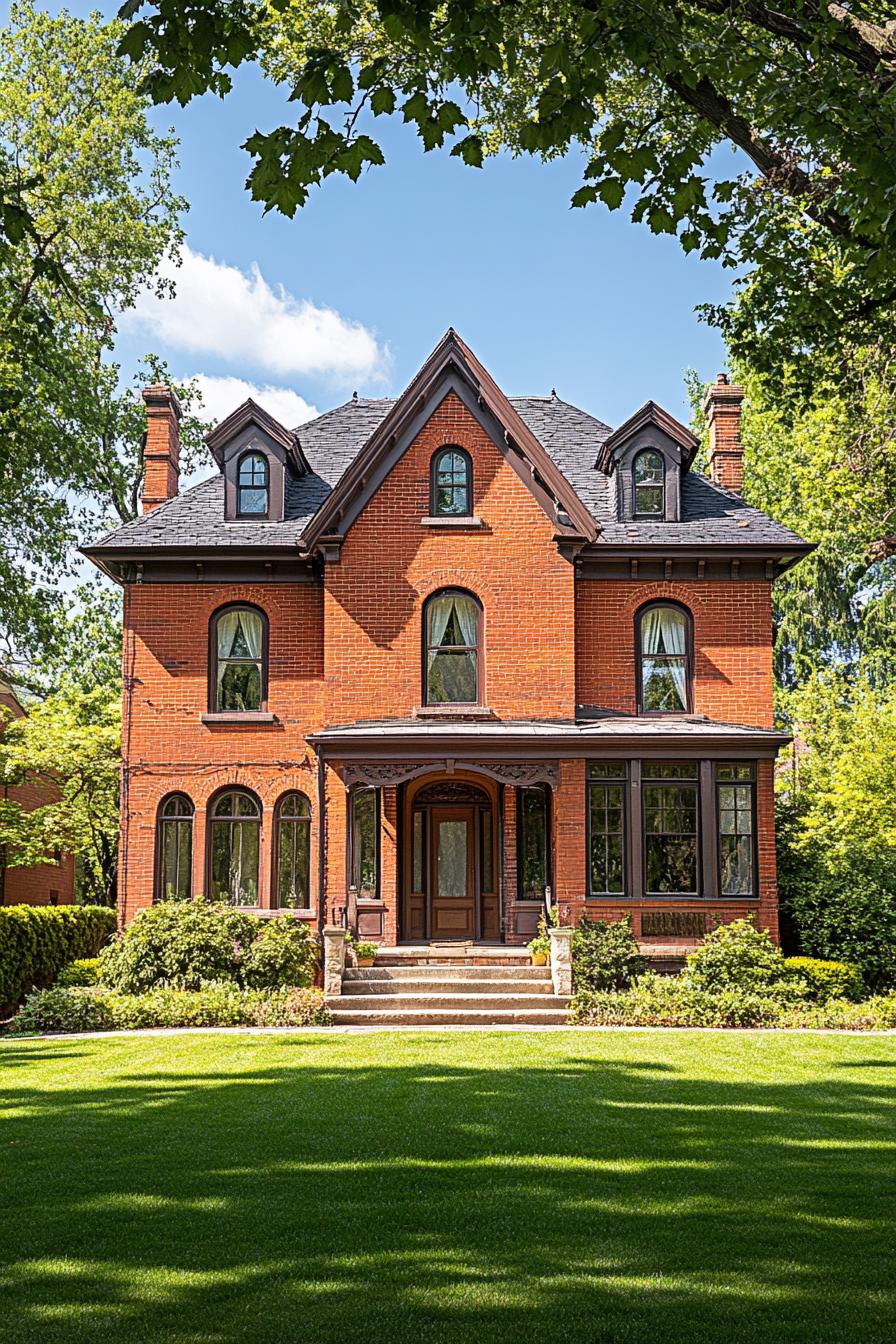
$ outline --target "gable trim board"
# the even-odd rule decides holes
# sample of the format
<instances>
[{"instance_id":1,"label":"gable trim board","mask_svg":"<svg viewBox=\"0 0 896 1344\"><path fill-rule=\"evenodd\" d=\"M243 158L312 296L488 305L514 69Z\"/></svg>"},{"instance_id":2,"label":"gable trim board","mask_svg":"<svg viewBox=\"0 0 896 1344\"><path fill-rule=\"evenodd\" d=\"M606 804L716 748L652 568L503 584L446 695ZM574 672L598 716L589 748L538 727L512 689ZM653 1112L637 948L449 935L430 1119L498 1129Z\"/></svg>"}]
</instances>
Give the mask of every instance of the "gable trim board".
<instances>
[{"instance_id":1,"label":"gable trim board","mask_svg":"<svg viewBox=\"0 0 896 1344\"><path fill-rule=\"evenodd\" d=\"M309 552L321 550L327 560L335 559L344 536L392 469L406 452L448 394L453 391L478 422L556 527L559 541L595 541L600 528L562 473L508 400L451 328L359 453L304 532L300 545Z\"/></svg>"}]
</instances>

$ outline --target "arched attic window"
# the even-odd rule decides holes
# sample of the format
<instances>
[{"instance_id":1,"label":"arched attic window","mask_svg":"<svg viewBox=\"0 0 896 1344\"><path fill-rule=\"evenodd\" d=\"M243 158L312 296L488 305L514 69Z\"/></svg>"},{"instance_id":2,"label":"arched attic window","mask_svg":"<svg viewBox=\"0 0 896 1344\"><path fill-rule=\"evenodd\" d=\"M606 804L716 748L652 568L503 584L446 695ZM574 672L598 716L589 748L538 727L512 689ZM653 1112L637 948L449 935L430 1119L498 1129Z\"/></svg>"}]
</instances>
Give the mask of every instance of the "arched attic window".
<instances>
[{"instance_id":1,"label":"arched attic window","mask_svg":"<svg viewBox=\"0 0 896 1344\"><path fill-rule=\"evenodd\" d=\"M472 463L468 452L456 446L451 445L438 449L431 460L431 514L436 517L470 517L473 510Z\"/></svg>"},{"instance_id":2,"label":"arched attic window","mask_svg":"<svg viewBox=\"0 0 896 1344\"><path fill-rule=\"evenodd\" d=\"M238 464L237 479L237 517L266 518L269 513L270 479L268 459L261 453L252 450L241 457Z\"/></svg>"},{"instance_id":3,"label":"arched attic window","mask_svg":"<svg viewBox=\"0 0 896 1344\"><path fill-rule=\"evenodd\" d=\"M662 455L654 449L648 449L638 453L633 462L633 500L635 517L644 517L663 518L665 514L665 468Z\"/></svg>"}]
</instances>

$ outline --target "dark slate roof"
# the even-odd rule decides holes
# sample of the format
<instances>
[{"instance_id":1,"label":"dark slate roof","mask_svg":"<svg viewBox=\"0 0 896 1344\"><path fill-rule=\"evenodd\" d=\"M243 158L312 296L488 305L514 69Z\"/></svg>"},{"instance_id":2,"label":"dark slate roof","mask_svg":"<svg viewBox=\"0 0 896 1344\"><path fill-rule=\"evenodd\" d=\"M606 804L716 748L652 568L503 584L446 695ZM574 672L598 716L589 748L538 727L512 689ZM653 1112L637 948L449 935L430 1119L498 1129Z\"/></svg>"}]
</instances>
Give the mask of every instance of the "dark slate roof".
<instances>
[{"instance_id":1,"label":"dark slate roof","mask_svg":"<svg viewBox=\"0 0 896 1344\"><path fill-rule=\"evenodd\" d=\"M285 494L285 519L281 522L224 521L224 478L219 474L190 488L146 515L115 530L89 549L108 550L177 547L209 548L293 546L348 466L395 402L391 399L354 398L295 430L312 471L302 477L289 470ZM793 546L802 539L733 494L690 472L682 478L681 522L617 522L616 482L594 467L601 446L611 432L609 425L553 395L546 397L521 397L508 399L559 468L602 529L596 545L635 546L657 544Z\"/></svg>"}]
</instances>

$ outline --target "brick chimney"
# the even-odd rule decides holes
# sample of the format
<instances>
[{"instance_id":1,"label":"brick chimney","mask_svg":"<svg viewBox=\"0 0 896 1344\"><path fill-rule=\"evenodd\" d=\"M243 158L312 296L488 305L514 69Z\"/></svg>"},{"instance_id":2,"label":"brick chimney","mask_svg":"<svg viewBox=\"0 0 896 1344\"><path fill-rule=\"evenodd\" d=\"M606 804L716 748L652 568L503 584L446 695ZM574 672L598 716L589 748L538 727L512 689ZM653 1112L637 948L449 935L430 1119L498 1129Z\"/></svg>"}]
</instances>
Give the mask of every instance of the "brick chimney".
<instances>
[{"instance_id":1,"label":"brick chimney","mask_svg":"<svg viewBox=\"0 0 896 1344\"><path fill-rule=\"evenodd\" d=\"M740 430L741 416L741 405L744 395L744 388L730 384L727 373L720 373L707 392L703 405L709 427L709 463L710 477L714 483L737 493L742 492L744 477L743 452Z\"/></svg>"},{"instance_id":2,"label":"brick chimney","mask_svg":"<svg viewBox=\"0 0 896 1344\"><path fill-rule=\"evenodd\" d=\"M143 452L144 474L142 493L142 509L143 515L177 495L179 485L180 423L183 411L174 390L163 383L144 387L142 394L146 406L147 428Z\"/></svg>"}]
</instances>

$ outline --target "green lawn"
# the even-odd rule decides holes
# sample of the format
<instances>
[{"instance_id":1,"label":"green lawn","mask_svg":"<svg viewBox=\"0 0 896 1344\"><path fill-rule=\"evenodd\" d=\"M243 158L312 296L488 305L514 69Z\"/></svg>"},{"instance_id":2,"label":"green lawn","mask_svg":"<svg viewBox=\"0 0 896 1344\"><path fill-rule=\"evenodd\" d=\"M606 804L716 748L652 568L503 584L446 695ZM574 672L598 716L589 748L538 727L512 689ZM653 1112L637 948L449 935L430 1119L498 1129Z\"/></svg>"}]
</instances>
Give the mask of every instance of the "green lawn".
<instances>
[{"instance_id":1,"label":"green lawn","mask_svg":"<svg viewBox=\"0 0 896 1344\"><path fill-rule=\"evenodd\" d=\"M556 1034L190 1035L0 1043L0 1229L0 1340L7 1344L271 1341L297 1342L560 1341L866 1342L896 1339L896 1037L570 1031Z\"/></svg>"}]
</instances>

